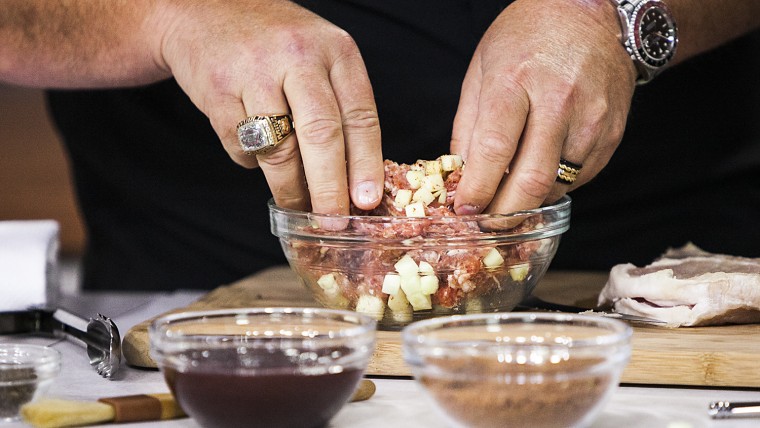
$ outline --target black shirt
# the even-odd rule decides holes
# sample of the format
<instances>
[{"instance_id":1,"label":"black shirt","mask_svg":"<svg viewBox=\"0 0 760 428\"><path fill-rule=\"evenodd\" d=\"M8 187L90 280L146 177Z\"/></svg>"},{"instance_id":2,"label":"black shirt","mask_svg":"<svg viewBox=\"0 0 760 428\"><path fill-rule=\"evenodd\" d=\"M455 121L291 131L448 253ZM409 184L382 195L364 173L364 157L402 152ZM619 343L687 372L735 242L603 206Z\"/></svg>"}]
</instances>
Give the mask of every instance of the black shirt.
<instances>
[{"instance_id":1,"label":"black shirt","mask_svg":"<svg viewBox=\"0 0 760 428\"><path fill-rule=\"evenodd\" d=\"M212 288L285 261L277 239L270 233L266 202L271 196L261 170L247 170L231 162L208 122L171 79L140 88L49 92L50 107L70 154L77 191L88 232L88 246L84 262L84 287L91 289L151 289ZM574 199L571 229L564 235L552 269L607 269L620 262L647 263L666 248L692 241L708 250L760 257L760 229L754 225L760 214L760 144L760 34L754 34L667 71L650 84L637 89L624 141L608 166L593 182L572 193ZM479 38L504 6L504 1L449 1L444 8L439 1L314 0L300 2L352 34L362 52L374 90L382 128L384 157L402 162L435 157L447 152L462 80Z\"/></svg>"}]
</instances>

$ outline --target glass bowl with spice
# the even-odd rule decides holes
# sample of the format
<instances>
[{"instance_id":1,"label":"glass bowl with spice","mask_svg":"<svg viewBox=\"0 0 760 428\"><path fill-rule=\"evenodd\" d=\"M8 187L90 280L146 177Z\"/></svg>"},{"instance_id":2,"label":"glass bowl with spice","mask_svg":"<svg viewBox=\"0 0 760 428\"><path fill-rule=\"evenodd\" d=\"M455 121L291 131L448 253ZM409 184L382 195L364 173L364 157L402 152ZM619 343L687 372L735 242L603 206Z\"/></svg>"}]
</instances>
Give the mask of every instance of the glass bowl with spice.
<instances>
[{"instance_id":1,"label":"glass bowl with spice","mask_svg":"<svg viewBox=\"0 0 760 428\"><path fill-rule=\"evenodd\" d=\"M61 355L57 350L44 346L25 344L0 343L0 422L16 421L19 417L19 411L22 406L43 395L60 371L61 363Z\"/></svg>"},{"instance_id":2,"label":"glass bowl with spice","mask_svg":"<svg viewBox=\"0 0 760 428\"><path fill-rule=\"evenodd\" d=\"M416 380L439 413L455 426L481 427L528 426L539 428L588 426L598 414L617 386L623 370L630 358L631 327L621 321L590 315L516 312L454 316L415 322L402 331L405 362L409 365Z\"/></svg>"},{"instance_id":3,"label":"glass bowl with spice","mask_svg":"<svg viewBox=\"0 0 760 428\"><path fill-rule=\"evenodd\" d=\"M374 349L376 321L371 317L353 312L320 308L251 308L176 313L159 318L153 322L149 330L151 352L179 405L203 427L248 427L253 425L270 427L323 426L347 403L357 388Z\"/></svg>"}]
</instances>

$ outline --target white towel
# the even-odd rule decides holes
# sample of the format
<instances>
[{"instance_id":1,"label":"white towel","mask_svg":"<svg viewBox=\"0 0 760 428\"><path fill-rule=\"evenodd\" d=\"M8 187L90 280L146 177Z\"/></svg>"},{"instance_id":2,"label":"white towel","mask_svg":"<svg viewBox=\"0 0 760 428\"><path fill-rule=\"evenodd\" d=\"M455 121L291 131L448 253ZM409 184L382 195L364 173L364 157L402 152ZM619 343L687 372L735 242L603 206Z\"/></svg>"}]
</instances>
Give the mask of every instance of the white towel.
<instances>
[{"instance_id":1,"label":"white towel","mask_svg":"<svg viewBox=\"0 0 760 428\"><path fill-rule=\"evenodd\" d=\"M59 224L53 220L26 220L22 221L0 221L0 311L19 310L35 307L56 306L58 295L58 274Z\"/></svg>"}]
</instances>

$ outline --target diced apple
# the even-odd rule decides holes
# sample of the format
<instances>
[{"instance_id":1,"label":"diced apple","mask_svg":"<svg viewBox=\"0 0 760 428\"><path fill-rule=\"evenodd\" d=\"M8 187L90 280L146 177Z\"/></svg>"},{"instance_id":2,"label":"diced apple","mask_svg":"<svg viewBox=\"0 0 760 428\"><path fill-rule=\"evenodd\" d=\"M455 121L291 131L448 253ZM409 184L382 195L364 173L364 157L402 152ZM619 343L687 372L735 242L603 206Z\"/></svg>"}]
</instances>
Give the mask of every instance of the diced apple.
<instances>
[{"instance_id":1,"label":"diced apple","mask_svg":"<svg viewBox=\"0 0 760 428\"><path fill-rule=\"evenodd\" d=\"M459 167L463 166L463 161L461 155L444 155L440 157L440 158L443 171L449 172L453 171Z\"/></svg>"},{"instance_id":2,"label":"diced apple","mask_svg":"<svg viewBox=\"0 0 760 428\"><path fill-rule=\"evenodd\" d=\"M427 206L435 200L435 196L433 194L429 189L425 187L421 187L413 193L412 200L415 202L421 202Z\"/></svg>"},{"instance_id":3,"label":"diced apple","mask_svg":"<svg viewBox=\"0 0 760 428\"><path fill-rule=\"evenodd\" d=\"M404 207L406 216L411 217L425 217L425 205L421 202L414 202Z\"/></svg>"},{"instance_id":4,"label":"diced apple","mask_svg":"<svg viewBox=\"0 0 760 428\"><path fill-rule=\"evenodd\" d=\"M420 277L420 290L422 294L428 294L426 295L434 294L438 289L439 285L439 281L437 276L433 275L425 275Z\"/></svg>"},{"instance_id":5,"label":"diced apple","mask_svg":"<svg viewBox=\"0 0 760 428\"><path fill-rule=\"evenodd\" d=\"M397 294L400 289L401 279L399 275L391 273L385 275L382 287L382 293L388 294L392 296Z\"/></svg>"},{"instance_id":6,"label":"diced apple","mask_svg":"<svg viewBox=\"0 0 760 428\"><path fill-rule=\"evenodd\" d=\"M334 294L337 291L339 291L339 287L335 278L335 273L329 273L321 276L317 281L317 285L326 293L330 293Z\"/></svg>"},{"instance_id":7,"label":"diced apple","mask_svg":"<svg viewBox=\"0 0 760 428\"><path fill-rule=\"evenodd\" d=\"M401 275L407 275L416 274L419 272L419 268L417 264L412 257L406 254L397 261L394 265L395 270Z\"/></svg>"},{"instance_id":8,"label":"diced apple","mask_svg":"<svg viewBox=\"0 0 760 428\"><path fill-rule=\"evenodd\" d=\"M424 261L420 261L419 266L419 273L423 275L432 275L436 274L431 264L423 260Z\"/></svg>"},{"instance_id":9,"label":"diced apple","mask_svg":"<svg viewBox=\"0 0 760 428\"><path fill-rule=\"evenodd\" d=\"M428 175L423 178L422 183L422 187L425 187L429 189L431 193L436 193L440 191L445 188L443 176L440 174L434 174L432 175Z\"/></svg>"},{"instance_id":10,"label":"diced apple","mask_svg":"<svg viewBox=\"0 0 760 428\"><path fill-rule=\"evenodd\" d=\"M438 175L442 174L442 168L441 161L438 159L434 160L428 161L425 162L425 175L434 175L438 174Z\"/></svg>"},{"instance_id":11,"label":"diced apple","mask_svg":"<svg viewBox=\"0 0 760 428\"><path fill-rule=\"evenodd\" d=\"M406 207L412 200L412 191L408 189L399 189L394 200L395 204L402 208Z\"/></svg>"},{"instance_id":12,"label":"diced apple","mask_svg":"<svg viewBox=\"0 0 760 428\"><path fill-rule=\"evenodd\" d=\"M348 307L349 301L342 293L334 273L329 273L321 276L317 281L318 286L322 289L325 301L333 307L344 308Z\"/></svg>"},{"instance_id":13,"label":"diced apple","mask_svg":"<svg viewBox=\"0 0 760 428\"><path fill-rule=\"evenodd\" d=\"M496 268L502 266L504 262L504 259L500 252L496 248L492 248L483 258L483 263L486 267L491 268Z\"/></svg>"},{"instance_id":14,"label":"diced apple","mask_svg":"<svg viewBox=\"0 0 760 428\"><path fill-rule=\"evenodd\" d=\"M391 295L388 300L388 306L391 310L391 318L396 322L407 323L413 320L412 308L406 296L402 290L401 290L395 295Z\"/></svg>"},{"instance_id":15,"label":"diced apple","mask_svg":"<svg viewBox=\"0 0 760 428\"><path fill-rule=\"evenodd\" d=\"M385 304L382 299L372 295L361 295L356 304L355 311L361 313L369 315L380 321L383 317L385 308Z\"/></svg>"},{"instance_id":16,"label":"diced apple","mask_svg":"<svg viewBox=\"0 0 760 428\"><path fill-rule=\"evenodd\" d=\"M408 182L411 189L417 189L421 187L423 178L425 177L425 171L412 169L406 173L406 178Z\"/></svg>"},{"instance_id":17,"label":"diced apple","mask_svg":"<svg viewBox=\"0 0 760 428\"><path fill-rule=\"evenodd\" d=\"M397 294L389 296L387 305L390 309L395 312L410 312L411 308L410 304L405 294L401 289Z\"/></svg>"},{"instance_id":18,"label":"diced apple","mask_svg":"<svg viewBox=\"0 0 760 428\"><path fill-rule=\"evenodd\" d=\"M529 272L530 265L527 263L518 264L513 266L509 269L510 276L514 281L519 282L523 281L527 276Z\"/></svg>"},{"instance_id":19,"label":"diced apple","mask_svg":"<svg viewBox=\"0 0 760 428\"><path fill-rule=\"evenodd\" d=\"M442 189L438 197L438 203L445 206L447 198L448 195L446 190L444 189Z\"/></svg>"},{"instance_id":20,"label":"diced apple","mask_svg":"<svg viewBox=\"0 0 760 428\"><path fill-rule=\"evenodd\" d=\"M421 280L420 276L416 273L412 274L408 274L400 275L400 286L404 293L408 296L412 294L416 294L421 293Z\"/></svg>"},{"instance_id":21,"label":"diced apple","mask_svg":"<svg viewBox=\"0 0 760 428\"><path fill-rule=\"evenodd\" d=\"M421 294L420 292L416 294L407 294L407 298L412 306L413 310L417 311L420 310L427 310L432 309L432 304L430 295Z\"/></svg>"}]
</instances>

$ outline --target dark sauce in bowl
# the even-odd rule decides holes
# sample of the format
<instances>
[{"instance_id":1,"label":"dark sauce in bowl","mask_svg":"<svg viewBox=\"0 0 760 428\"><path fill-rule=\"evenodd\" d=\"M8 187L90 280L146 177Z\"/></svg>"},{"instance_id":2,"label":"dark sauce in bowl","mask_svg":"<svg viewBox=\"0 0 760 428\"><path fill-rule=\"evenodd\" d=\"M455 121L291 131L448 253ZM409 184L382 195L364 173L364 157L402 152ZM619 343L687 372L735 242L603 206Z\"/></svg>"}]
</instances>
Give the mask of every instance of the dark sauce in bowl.
<instances>
[{"instance_id":1,"label":"dark sauce in bowl","mask_svg":"<svg viewBox=\"0 0 760 428\"><path fill-rule=\"evenodd\" d=\"M362 368L347 368L335 373L324 370L315 374L314 370L304 373L291 368L289 372L269 370L258 371L217 368L201 369L194 368L184 371L166 367L164 373L166 381L183 410L205 428L266 427L279 428L292 427L304 428L325 426L351 397L363 373Z\"/></svg>"}]
</instances>

